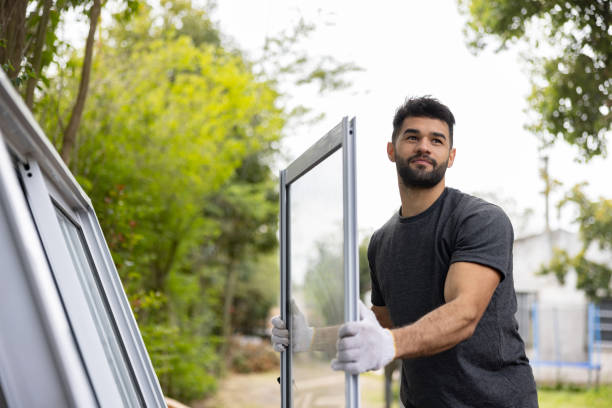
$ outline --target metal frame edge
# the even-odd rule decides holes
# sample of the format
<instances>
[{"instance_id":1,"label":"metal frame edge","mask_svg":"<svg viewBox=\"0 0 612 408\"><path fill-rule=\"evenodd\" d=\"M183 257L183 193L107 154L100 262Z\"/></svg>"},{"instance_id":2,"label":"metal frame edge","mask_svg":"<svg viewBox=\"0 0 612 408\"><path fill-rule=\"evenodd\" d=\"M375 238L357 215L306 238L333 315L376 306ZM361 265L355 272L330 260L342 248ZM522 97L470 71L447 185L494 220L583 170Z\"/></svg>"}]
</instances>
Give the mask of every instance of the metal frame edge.
<instances>
[{"instance_id":1,"label":"metal frame edge","mask_svg":"<svg viewBox=\"0 0 612 408\"><path fill-rule=\"evenodd\" d=\"M286 170L281 170L280 175L280 258L281 286L281 318L287 325L288 329L290 324L288 317L289 315L290 284L288 262L288 184L286 178ZM281 353L281 408L291 408L291 402L291 354L289 346L285 351Z\"/></svg>"},{"instance_id":2,"label":"metal frame edge","mask_svg":"<svg viewBox=\"0 0 612 408\"><path fill-rule=\"evenodd\" d=\"M356 121L353 117L349 123L347 118L343 118L343 184L344 240L344 266L345 288L349 290L345 296L345 321L355 321L359 319L358 312L358 295L359 291L358 268L357 218L356 201L356 148L355 144L356 128ZM359 408L360 404L359 391L359 375L351 375L346 373L346 386L345 390L346 396L346 406L352 408Z\"/></svg>"},{"instance_id":3,"label":"metal frame edge","mask_svg":"<svg viewBox=\"0 0 612 408\"><path fill-rule=\"evenodd\" d=\"M306 173L328 157L341 147L342 147L345 122L346 117L340 123L333 128L311 146L296 159L285 169L286 173L286 184L290 184Z\"/></svg>"}]
</instances>

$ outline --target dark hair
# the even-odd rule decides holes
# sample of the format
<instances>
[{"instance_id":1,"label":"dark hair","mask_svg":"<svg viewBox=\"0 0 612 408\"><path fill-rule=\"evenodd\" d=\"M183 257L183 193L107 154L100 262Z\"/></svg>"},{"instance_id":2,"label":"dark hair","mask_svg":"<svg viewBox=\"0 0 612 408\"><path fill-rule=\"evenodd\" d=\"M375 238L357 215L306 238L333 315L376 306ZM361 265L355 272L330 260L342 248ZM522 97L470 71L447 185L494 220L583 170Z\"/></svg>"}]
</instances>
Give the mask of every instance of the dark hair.
<instances>
[{"instance_id":1,"label":"dark hair","mask_svg":"<svg viewBox=\"0 0 612 408\"><path fill-rule=\"evenodd\" d=\"M441 103L436 99L428 95L420 97L415 97L407 98L403 104L397 109L393 121L392 143L395 143L404 120L409 117L424 117L442 120L447 123L449 129L450 145L452 149L453 141L453 126L455 122L454 116L448 107Z\"/></svg>"}]
</instances>

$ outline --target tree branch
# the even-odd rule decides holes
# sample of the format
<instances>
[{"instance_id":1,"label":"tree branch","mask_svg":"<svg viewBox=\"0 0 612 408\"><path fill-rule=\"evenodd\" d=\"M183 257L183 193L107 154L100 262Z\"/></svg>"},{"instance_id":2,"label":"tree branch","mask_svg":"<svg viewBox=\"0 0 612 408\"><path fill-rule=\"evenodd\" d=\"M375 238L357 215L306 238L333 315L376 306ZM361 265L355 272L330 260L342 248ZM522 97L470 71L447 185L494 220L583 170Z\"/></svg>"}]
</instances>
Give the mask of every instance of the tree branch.
<instances>
[{"instance_id":1,"label":"tree branch","mask_svg":"<svg viewBox=\"0 0 612 408\"><path fill-rule=\"evenodd\" d=\"M26 34L25 25L27 6L27 0L0 0L0 63L7 71L7 75L11 80L15 80L18 76L21 70L22 61L25 50L25 40Z\"/></svg>"},{"instance_id":2,"label":"tree branch","mask_svg":"<svg viewBox=\"0 0 612 408\"><path fill-rule=\"evenodd\" d=\"M33 74L28 77L26 88L25 101L28 108L32 109L35 88L41 73L42 53L46 39L47 29L52 3L52 0L44 0L43 9L41 19L38 25L32 58L32 64Z\"/></svg>"},{"instance_id":3,"label":"tree branch","mask_svg":"<svg viewBox=\"0 0 612 408\"><path fill-rule=\"evenodd\" d=\"M83 113L86 100L90 77L93 58L94 43L96 30L101 10L101 0L94 0L90 12L90 23L88 35L86 43L85 54L82 69L82 73L77 98L73 107L69 122L64 132L62 146L60 154L65 163L69 166L72 159L74 148L76 144L77 133Z\"/></svg>"}]
</instances>

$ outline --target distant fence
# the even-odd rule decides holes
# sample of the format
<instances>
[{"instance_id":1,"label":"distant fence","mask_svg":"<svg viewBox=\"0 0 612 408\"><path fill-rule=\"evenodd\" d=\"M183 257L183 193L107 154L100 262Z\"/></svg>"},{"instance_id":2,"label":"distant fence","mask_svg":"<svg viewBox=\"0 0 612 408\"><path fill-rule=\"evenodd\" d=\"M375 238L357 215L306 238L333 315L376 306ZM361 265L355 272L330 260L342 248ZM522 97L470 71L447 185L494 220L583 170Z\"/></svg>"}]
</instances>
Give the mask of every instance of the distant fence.
<instances>
[{"instance_id":1,"label":"distant fence","mask_svg":"<svg viewBox=\"0 0 612 408\"><path fill-rule=\"evenodd\" d=\"M602 336L600 312L600 308L592 303L581 305L564 305L540 304L531 297L519 296L518 308L516 316L519 326L519 331L528 349L532 350L530 362L533 367L545 366L561 368L566 367L580 368L588 371L588 383L592 383L592 373L595 373L595 383L598 385L601 368L601 354Z\"/></svg>"}]
</instances>

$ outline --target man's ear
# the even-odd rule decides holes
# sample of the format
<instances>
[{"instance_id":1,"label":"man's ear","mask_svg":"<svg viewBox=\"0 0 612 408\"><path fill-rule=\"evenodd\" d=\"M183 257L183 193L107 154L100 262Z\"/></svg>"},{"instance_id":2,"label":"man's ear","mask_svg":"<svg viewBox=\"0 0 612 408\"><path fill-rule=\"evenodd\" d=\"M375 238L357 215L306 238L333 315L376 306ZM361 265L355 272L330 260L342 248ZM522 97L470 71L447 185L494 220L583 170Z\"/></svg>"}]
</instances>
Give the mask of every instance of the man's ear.
<instances>
[{"instance_id":1,"label":"man's ear","mask_svg":"<svg viewBox=\"0 0 612 408\"><path fill-rule=\"evenodd\" d=\"M388 142L387 145L387 155L389 159L391 162L395 162L395 155L394 146L392 142Z\"/></svg>"},{"instance_id":2,"label":"man's ear","mask_svg":"<svg viewBox=\"0 0 612 408\"><path fill-rule=\"evenodd\" d=\"M456 153L456 149L454 148L452 148L449 154L449 158L447 168L451 168L454 162L455 157Z\"/></svg>"}]
</instances>

